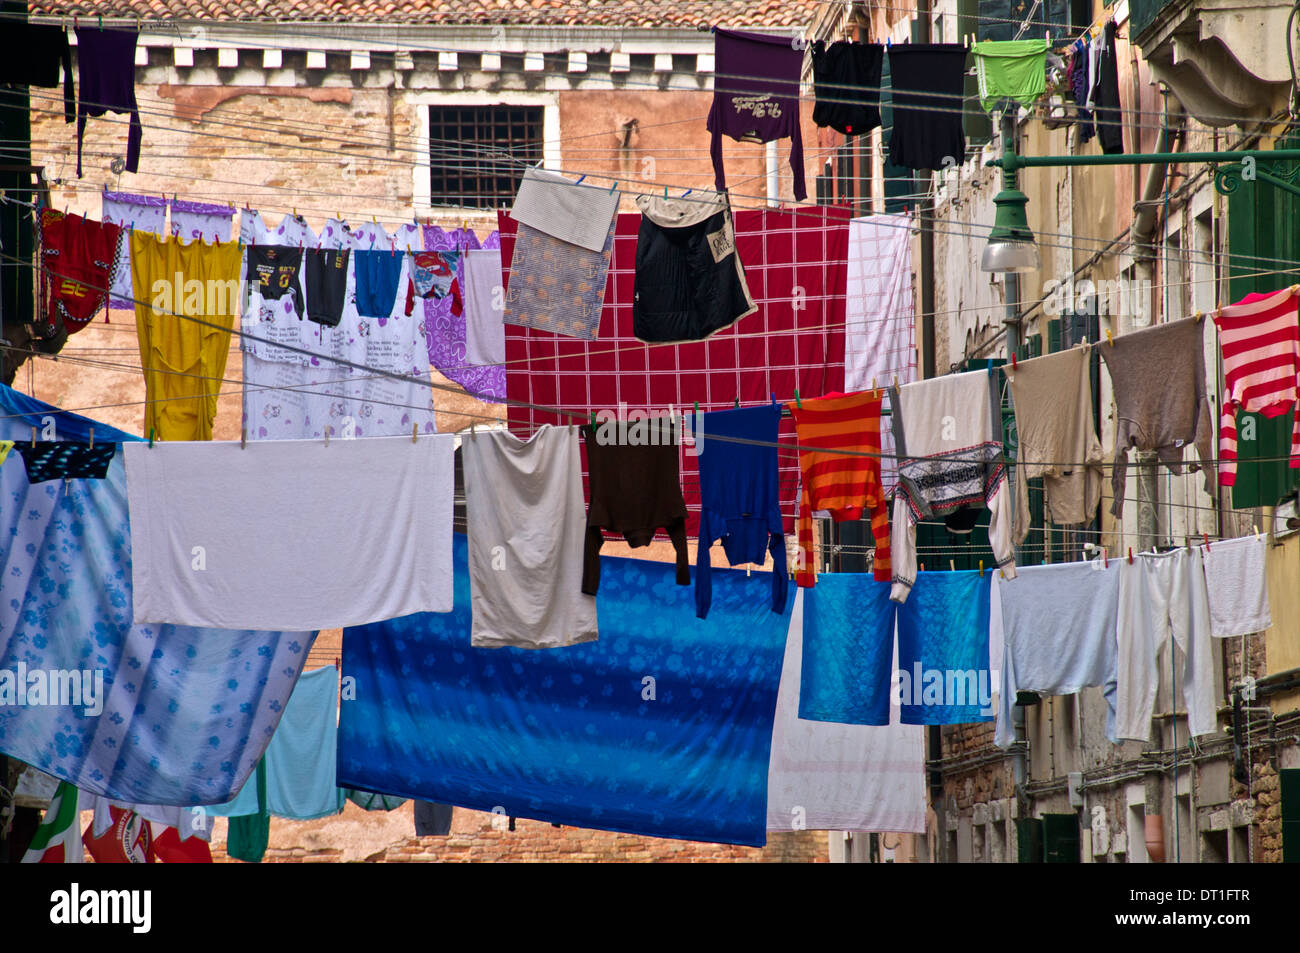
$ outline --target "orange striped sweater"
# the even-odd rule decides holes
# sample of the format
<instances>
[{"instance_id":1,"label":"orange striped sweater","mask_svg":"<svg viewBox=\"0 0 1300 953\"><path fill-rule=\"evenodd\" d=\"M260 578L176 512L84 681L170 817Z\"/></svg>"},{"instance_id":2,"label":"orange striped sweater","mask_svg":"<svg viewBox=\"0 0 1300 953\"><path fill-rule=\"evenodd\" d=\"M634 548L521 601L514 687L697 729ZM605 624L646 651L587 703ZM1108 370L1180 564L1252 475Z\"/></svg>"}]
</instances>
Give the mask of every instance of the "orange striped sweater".
<instances>
[{"instance_id":1,"label":"orange striped sweater","mask_svg":"<svg viewBox=\"0 0 1300 953\"><path fill-rule=\"evenodd\" d=\"M889 515L880 469L882 396L863 391L847 395L837 394L786 405L795 422L798 445L818 450L800 450L802 485L797 535L801 558L796 563L795 580L800 587L813 587L816 577L813 538L813 512L826 509L837 522L861 518L864 508L869 512L876 546L872 575L879 581L891 580ZM878 456L845 455L835 451L874 454Z\"/></svg>"}]
</instances>

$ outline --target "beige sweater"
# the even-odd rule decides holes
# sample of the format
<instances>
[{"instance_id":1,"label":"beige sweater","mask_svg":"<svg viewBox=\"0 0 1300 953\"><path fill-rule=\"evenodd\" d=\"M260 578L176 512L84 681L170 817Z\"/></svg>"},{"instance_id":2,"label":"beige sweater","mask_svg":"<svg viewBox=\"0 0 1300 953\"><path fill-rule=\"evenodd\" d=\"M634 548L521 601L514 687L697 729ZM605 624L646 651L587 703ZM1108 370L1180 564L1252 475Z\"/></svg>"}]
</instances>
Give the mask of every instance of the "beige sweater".
<instances>
[{"instance_id":1,"label":"beige sweater","mask_svg":"<svg viewBox=\"0 0 1300 953\"><path fill-rule=\"evenodd\" d=\"M1078 347L1004 367L1015 410L1018 444L1015 472L1016 505L1013 534L1017 544L1022 543L1030 530L1028 480L1043 477L1048 519L1057 525L1072 526L1088 523L1096 514L1102 491L1104 455L1093 420L1093 400L1087 347Z\"/></svg>"}]
</instances>

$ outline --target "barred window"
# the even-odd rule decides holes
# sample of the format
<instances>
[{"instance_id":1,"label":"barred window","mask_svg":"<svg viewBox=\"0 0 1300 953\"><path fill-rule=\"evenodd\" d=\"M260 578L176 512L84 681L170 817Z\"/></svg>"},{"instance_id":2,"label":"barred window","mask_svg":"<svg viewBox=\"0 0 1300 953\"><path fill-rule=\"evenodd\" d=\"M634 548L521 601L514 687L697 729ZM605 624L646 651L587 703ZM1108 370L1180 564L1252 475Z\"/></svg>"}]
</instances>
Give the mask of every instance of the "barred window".
<instances>
[{"instance_id":1,"label":"barred window","mask_svg":"<svg viewBox=\"0 0 1300 953\"><path fill-rule=\"evenodd\" d=\"M498 105L480 106L435 106L429 106L431 199L433 205L447 204L478 208L495 208L510 205L518 188L525 166L538 164L543 158L543 107Z\"/></svg>"}]
</instances>

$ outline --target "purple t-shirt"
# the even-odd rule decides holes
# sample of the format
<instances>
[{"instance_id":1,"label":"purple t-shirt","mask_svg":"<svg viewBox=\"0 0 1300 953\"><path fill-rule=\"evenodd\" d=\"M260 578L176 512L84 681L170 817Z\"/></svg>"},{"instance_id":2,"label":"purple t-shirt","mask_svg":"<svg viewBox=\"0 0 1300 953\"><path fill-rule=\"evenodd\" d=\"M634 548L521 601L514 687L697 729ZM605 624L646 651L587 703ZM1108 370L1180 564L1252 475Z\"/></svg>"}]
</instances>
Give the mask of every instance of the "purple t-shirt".
<instances>
[{"instance_id":1,"label":"purple t-shirt","mask_svg":"<svg viewBox=\"0 0 1300 953\"><path fill-rule=\"evenodd\" d=\"M800 119L799 92L804 53L790 37L715 29L715 94L706 126L712 134L711 149L717 191L725 190L721 135L725 134L739 141L760 143L787 137L792 139L790 156L796 201L806 199Z\"/></svg>"}]
</instances>

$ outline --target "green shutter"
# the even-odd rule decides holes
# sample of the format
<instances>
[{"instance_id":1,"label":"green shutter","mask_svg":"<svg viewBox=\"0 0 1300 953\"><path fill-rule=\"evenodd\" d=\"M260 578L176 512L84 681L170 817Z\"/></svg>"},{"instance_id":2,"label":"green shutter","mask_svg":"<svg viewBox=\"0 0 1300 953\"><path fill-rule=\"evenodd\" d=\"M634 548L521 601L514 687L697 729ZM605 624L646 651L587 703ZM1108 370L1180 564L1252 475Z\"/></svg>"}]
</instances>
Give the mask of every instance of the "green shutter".
<instances>
[{"instance_id":1,"label":"green shutter","mask_svg":"<svg viewBox=\"0 0 1300 953\"><path fill-rule=\"evenodd\" d=\"M1294 225L1300 212L1300 197L1258 179L1251 182L1240 181L1228 197L1229 297L1233 302L1252 292L1271 292L1296 281L1300 273L1300 238ZM1258 169L1284 179L1294 185L1300 183L1300 164L1272 161L1260 158L1257 163ZM1276 148L1300 148L1300 134L1293 133L1276 143Z\"/></svg>"},{"instance_id":2,"label":"green shutter","mask_svg":"<svg viewBox=\"0 0 1300 953\"><path fill-rule=\"evenodd\" d=\"M1042 820L1037 818L1017 818L1015 822L1017 834L1018 863L1042 863L1044 859L1044 825Z\"/></svg>"},{"instance_id":3,"label":"green shutter","mask_svg":"<svg viewBox=\"0 0 1300 953\"><path fill-rule=\"evenodd\" d=\"M1044 861L1048 863L1080 863L1079 820L1077 814L1047 814L1042 817Z\"/></svg>"},{"instance_id":4,"label":"green shutter","mask_svg":"<svg viewBox=\"0 0 1300 953\"><path fill-rule=\"evenodd\" d=\"M1280 789L1283 863L1300 863L1300 769L1282 769L1280 773Z\"/></svg>"},{"instance_id":5,"label":"green shutter","mask_svg":"<svg viewBox=\"0 0 1300 953\"><path fill-rule=\"evenodd\" d=\"M1056 353L1062 349L1062 322L1073 316L1068 312L1063 312L1061 318L1050 319L1047 323L1047 353Z\"/></svg>"}]
</instances>

